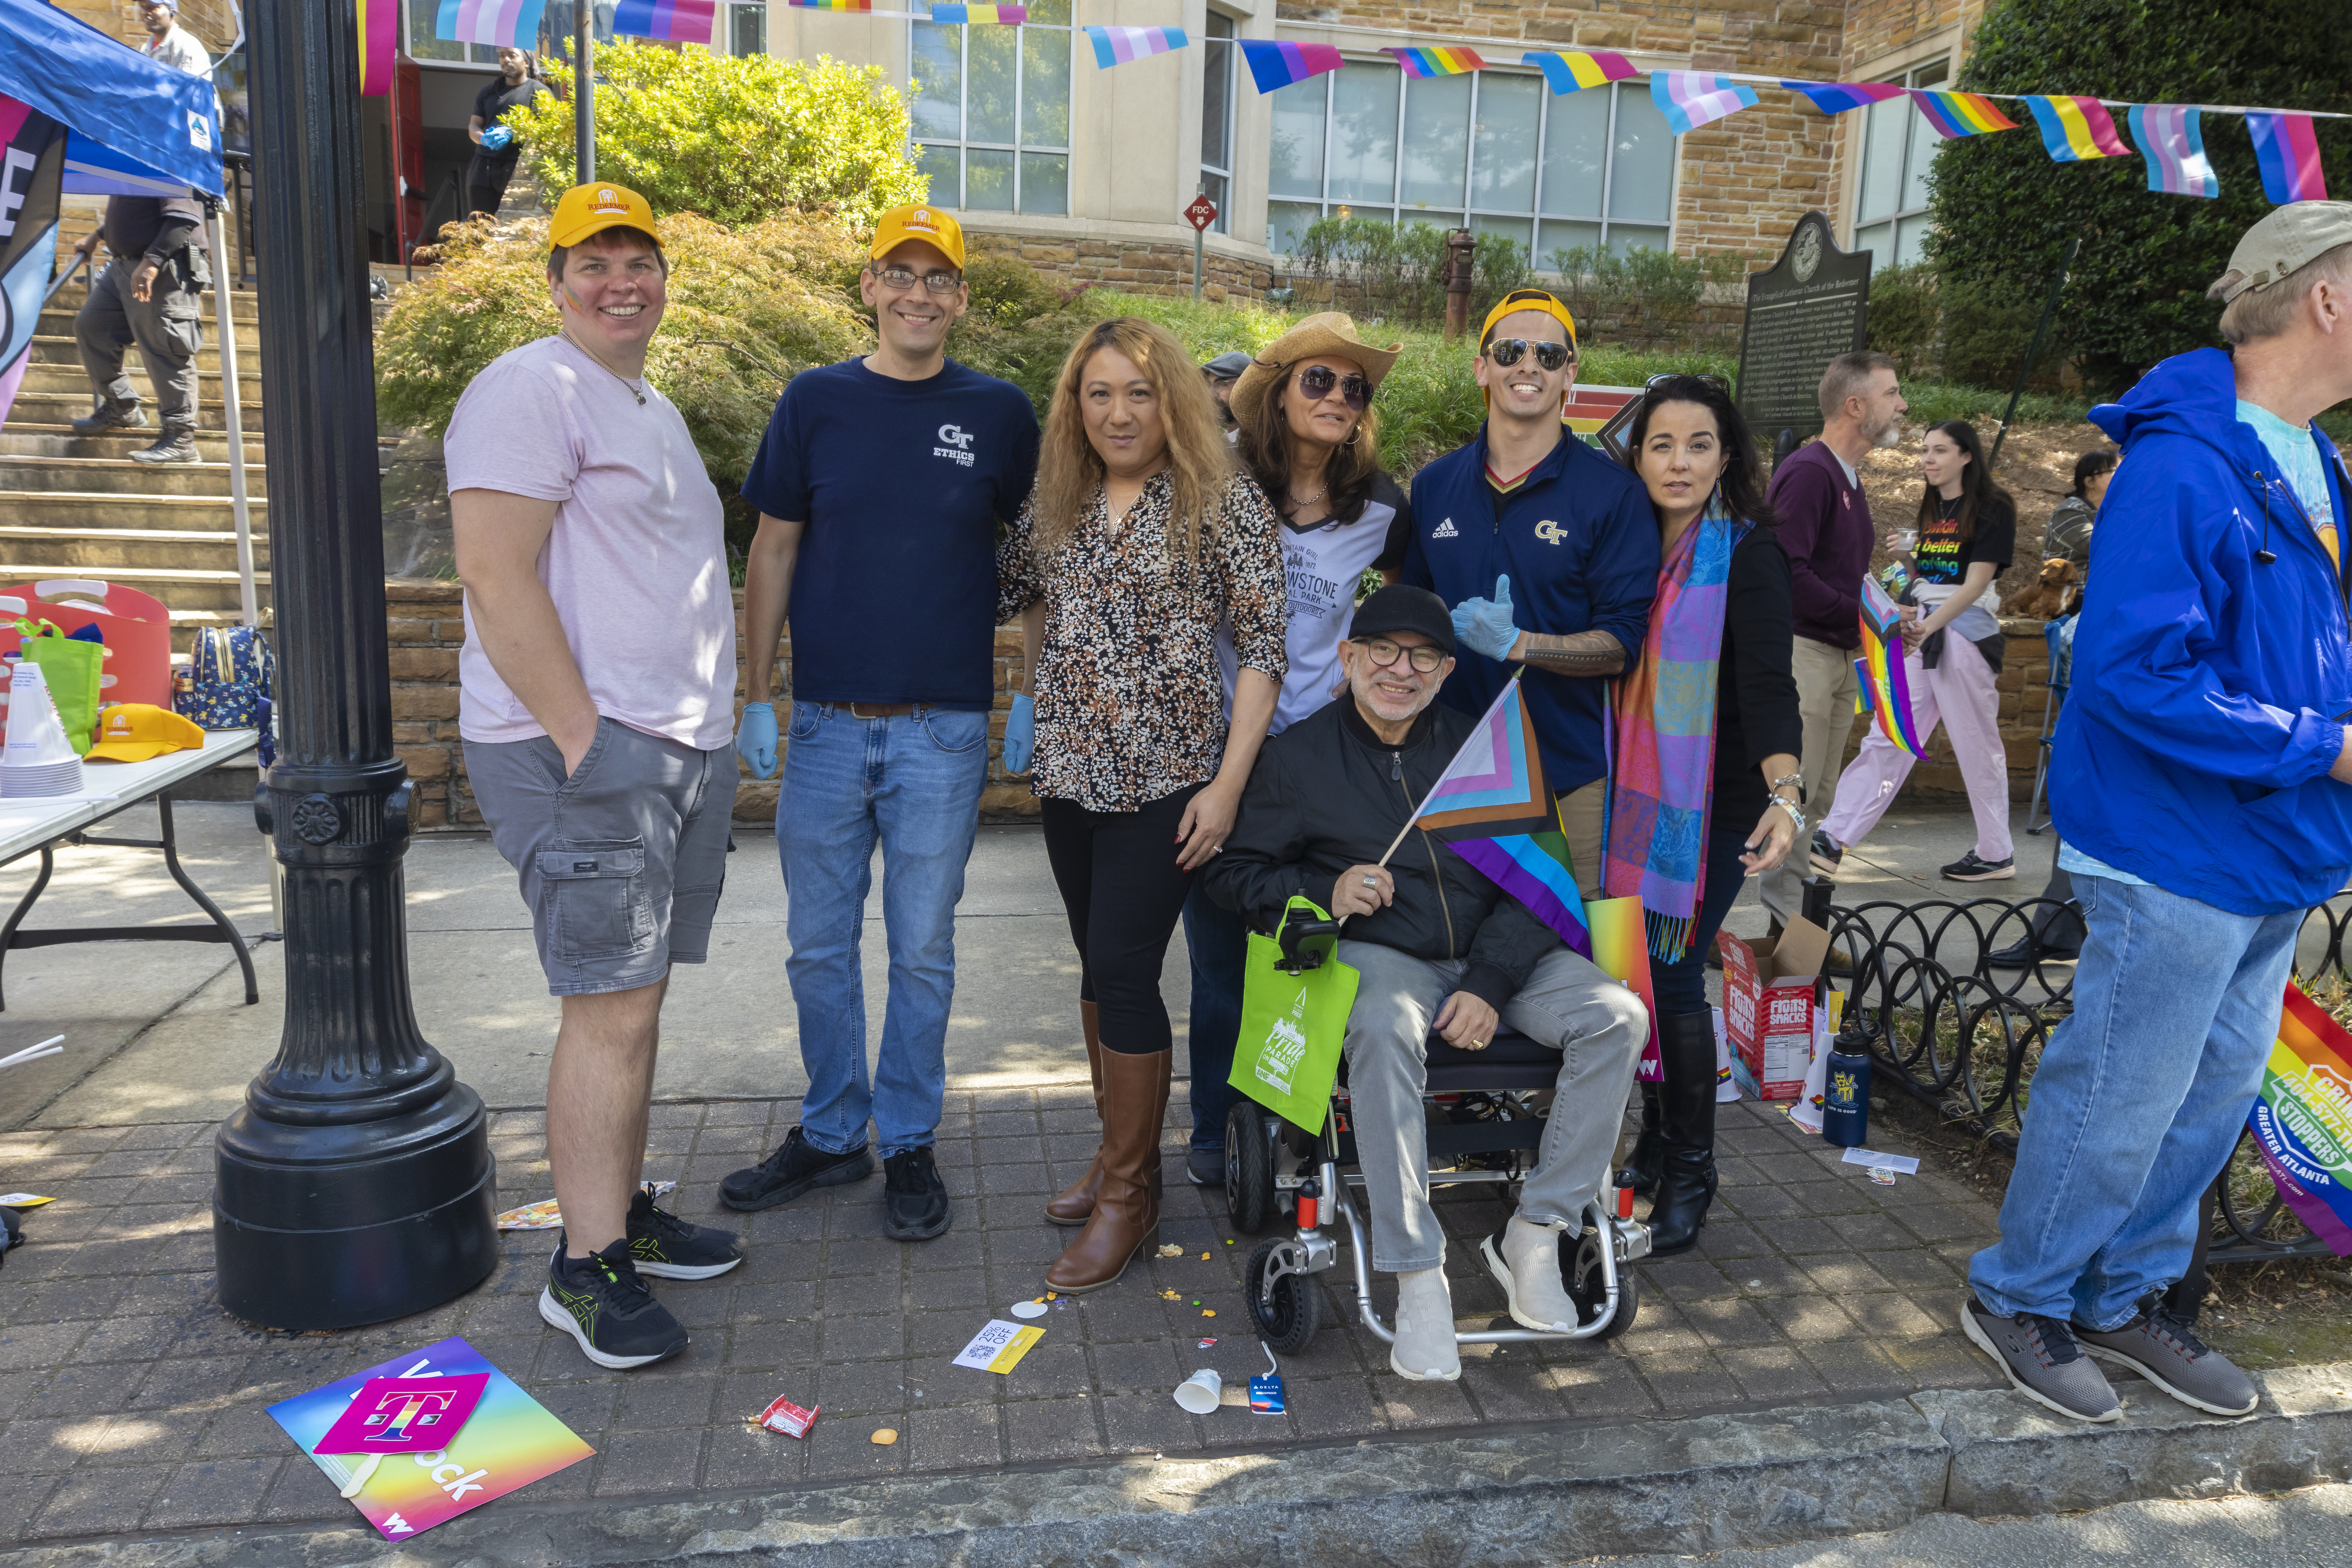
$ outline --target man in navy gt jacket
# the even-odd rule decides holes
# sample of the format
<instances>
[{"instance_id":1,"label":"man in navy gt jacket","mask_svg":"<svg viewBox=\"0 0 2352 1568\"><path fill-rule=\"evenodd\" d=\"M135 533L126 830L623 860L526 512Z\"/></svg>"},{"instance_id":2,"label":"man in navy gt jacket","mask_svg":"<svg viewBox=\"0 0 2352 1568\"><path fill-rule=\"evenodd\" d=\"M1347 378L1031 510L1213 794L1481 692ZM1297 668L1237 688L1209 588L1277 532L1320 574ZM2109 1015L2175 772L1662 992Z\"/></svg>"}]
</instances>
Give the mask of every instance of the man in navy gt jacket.
<instances>
[{"instance_id":1,"label":"man in navy gt jacket","mask_svg":"<svg viewBox=\"0 0 2352 1568\"><path fill-rule=\"evenodd\" d=\"M2000 1218L2001 1240L1973 1258L1963 1328L2031 1398L2082 1420L2116 1420L2118 1401L2088 1354L2126 1363L2192 1407L2231 1416L2254 1409L2254 1387L2165 1302L2191 1261L2200 1195L2223 1166L2245 1121L2275 1039L2295 937L2306 909L2340 889L2352 871L2352 662L2337 529L2347 485L2337 452L2308 421L2352 394L2352 204L2313 202L2278 207L2246 233L2210 294L2228 302L2220 325L2234 353L2204 349L2164 362L2094 419L2124 448L2095 550L2103 592L2086 606L2074 642L2073 688L2057 736L2051 793L2088 929L2074 989L2075 1009L2043 1050Z\"/></svg>"},{"instance_id":2,"label":"man in navy gt jacket","mask_svg":"<svg viewBox=\"0 0 2352 1568\"><path fill-rule=\"evenodd\" d=\"M1639 654L1655 590L1661 555L1657 523L1641 479L1570 435L1560 416L1576 374L1577 346L1572 315L1549 292L1522 290L1505 296L1485 321L1474 374L1487 395L1488 418L1475 440L1421 468L1411 489L1415 527L1402 580L1436 592L1452 609L1460 647L1457 668L1441 693L1446 702L1476 715L1489 707L1520 663L1530 667L1521 684L1584 896L1599 897L1606 770L1603 720L1606 684Z\"/></svg>"}]
</instances>

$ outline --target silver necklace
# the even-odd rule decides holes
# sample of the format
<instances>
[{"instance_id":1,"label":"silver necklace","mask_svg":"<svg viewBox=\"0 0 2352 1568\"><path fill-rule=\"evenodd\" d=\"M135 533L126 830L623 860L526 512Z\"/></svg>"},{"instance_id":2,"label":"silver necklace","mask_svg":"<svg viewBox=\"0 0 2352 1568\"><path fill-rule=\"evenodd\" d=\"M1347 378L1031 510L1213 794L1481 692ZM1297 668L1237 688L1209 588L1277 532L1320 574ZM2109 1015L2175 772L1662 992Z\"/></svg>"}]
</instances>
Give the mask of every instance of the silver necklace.
<instances>
[{"instance_id":1,"label":"silver necklace","mask_svg":"<svg viewBox=\"0 0 2352 1568\"><path fill-rule=\"evenodd\" d=\"M1303 500L1286 490L1291 502L1293 514L1314 505L1322 500L1329 488L1328 480L1326 485L1313 495Z\"/></svg>"},{"instance_id":2,"label":"silver necklace","mask_svg":"<svg viewBox=\"0 0 2352 1568\"><path fill-rule=\"evenodd\" d=\"M638 405L643 406L646 402L645 392L641 384L632 383L570 336L567 330L560 327L559 335L581 353L616 377L634 395Z\"/></svg>"}]
</instances>

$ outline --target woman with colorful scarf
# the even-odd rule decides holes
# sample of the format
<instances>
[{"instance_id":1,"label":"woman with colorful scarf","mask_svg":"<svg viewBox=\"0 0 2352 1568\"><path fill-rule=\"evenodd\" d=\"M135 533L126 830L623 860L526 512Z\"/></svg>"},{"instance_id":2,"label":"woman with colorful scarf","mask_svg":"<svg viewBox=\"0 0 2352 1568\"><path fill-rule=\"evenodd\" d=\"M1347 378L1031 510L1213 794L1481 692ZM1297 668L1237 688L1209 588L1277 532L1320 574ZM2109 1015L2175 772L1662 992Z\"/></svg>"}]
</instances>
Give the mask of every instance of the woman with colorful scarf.
<instances>
[{"instance_id":1,"label":"woman with colorful scarf","mask_svg":"<svg viewBox=\"0 0 2352 1568\"><path fill-rule=\"evenodd\" d=\"M1745 422L1714 377L1671 376L1652 383L1630 429L1630 460L1648 489L1662 532L1662 566L1641 659L1615 690L1614 768L1604 853L1605 896L1641 896L1645 914L1662 1079L1643 1082L1643 1131L1619 1184L1650 1194L1654 1257L1689 1251L1717 1187L1713 1142L1717 1080L1715 1037L1704 984L1704 960L1744 879L1775 868L1802 837L1801 724L1791 662L1790 567L1769 521L1758 454Z\"/></svg>"}]
</instances>

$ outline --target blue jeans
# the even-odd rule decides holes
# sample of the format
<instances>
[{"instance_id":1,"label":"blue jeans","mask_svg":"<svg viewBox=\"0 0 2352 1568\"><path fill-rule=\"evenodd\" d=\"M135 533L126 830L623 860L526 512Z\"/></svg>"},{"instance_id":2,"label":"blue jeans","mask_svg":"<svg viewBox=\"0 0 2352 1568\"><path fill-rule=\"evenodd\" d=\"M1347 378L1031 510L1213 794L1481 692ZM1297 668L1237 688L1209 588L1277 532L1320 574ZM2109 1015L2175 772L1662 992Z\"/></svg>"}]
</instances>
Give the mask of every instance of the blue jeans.
<instances>
[{"instance_id":1,"label":"blue jeans","mask_svg":"<svg viewBox=\"0 0 2352 1568\"><path fill-rule=\"evenodd\" d=\"M1709 1013L1705 986L1706 961L1713 942L1744 885L1747 874L1738 858L1756 826L1753 817L1740 823L1710 822L1704 889L1691 946L1683 960L1671 965L1652 961L1653 992L1660 1016ZM1791 858L1808 852L1801 841L1790 848Z\"/></svg>"},{"instance_id":2,"label":"blue jeans","mask_svg":"<svg viewBox=\"0 0 2352 1568\"><path fill-rule=\"evenodd\" d=\"M1181 912L1192 973L1188 1039L1192 1149L1223 1149L1226 1119L1234 1096L1229 1081L1240 1026L1249 931L1244 919L1213 901L1203 880L1196 878Z\"/></svg>"},{"instance_id":3,"label":"blue jeans","mask_svg":"<svg viewBox=\"0 0 2352 1568\"><path fill-rule=\"evenodd\" d=\"M2200 1197L2226 1163L2244 1125L2276 1037L2301 910L2262 917L2242 917L2152 886L2078 874L2074 882L2088 930L2073 987L2075 1010L2051 1036L2032 1081L2015 1166L2000 1214L2001 1239L1970 1259L1969 1280L1979 1300L1995 1314L2031 1312L2109 1331L2133 1320L2143 1297L2181 1279L2193 1254Z\"/></svg>"},{"instance_id":4,"label":"blue jeans","mask_svg":"<svg viewBox=\"0 0 2352 1568\"><path fill-rule=\"evenodd\" d=\"M797 1009L802 1056L810 1082L800 1117L804 1138L820 1150L841 1154L865 1147L870 1118L882 1156L932 1143L943 1104L944 1044L954 981L954 916L976 835L978 805L988 763L989 714L932 708L902 716L862 721L844 709L794 702L776 822L778 845L788 897L786 971ZM877 842L884 854L883 912L890 963L885 1025L871 1088L867 1081L866 1024L860 959L864 914Z\"/></svg>"}]
</instances>

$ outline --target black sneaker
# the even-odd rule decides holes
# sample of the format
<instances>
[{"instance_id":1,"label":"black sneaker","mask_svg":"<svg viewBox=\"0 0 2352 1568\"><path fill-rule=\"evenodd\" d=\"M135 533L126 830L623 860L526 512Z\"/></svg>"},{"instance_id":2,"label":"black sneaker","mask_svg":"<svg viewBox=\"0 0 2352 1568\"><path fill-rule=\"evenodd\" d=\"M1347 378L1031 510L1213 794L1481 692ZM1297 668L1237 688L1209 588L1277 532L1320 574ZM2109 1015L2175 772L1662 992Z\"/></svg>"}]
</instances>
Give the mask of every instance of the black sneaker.
<instances>
[{"instance_id":1,"label":"black sneaker","mask_svg":"<svg viewBox=\"0 0 2352 1568\"><path fill-rule=\"evenodd\" d=\"M113 430L142 428L147 426L147 417L137 404L125 406L107 406L100 408L89 416L70 421L70 428L76 436L88 437L100 435Z\"/></svg>"},{"instance_id":2,"label":"black sneaker","mask_svg":"<svg viewBox=\"0 0 2352 1568\"><path fill-rule=\"evenodd\" d=\"M1225 1150L1222 1147L1205 1148L1188 1146L1186 1166L1187 1178L1193 1184L1222 1189L1225 1177Z\"/></svg>"},{"instance_id":3,"label":"black sneaker","mask_svg":"<svg viewBox=\"0 0 2352 1568\"><path fill-rule=\"evenodd\" d=\"M1824 830L1817 828L1811 838L1810 854L1812 872L1819 877L1834 879L1842 864L1843 849Z\"/></svg>"},{"instance_id":4,"label":"black sneaker","mask_svg":"<svg viewBox=\"0 0 2352 1568\"><path fill-rule=\"evenodd\" d=\"M147 466L196 464L200 459L193 432L169 432L150 447L131 452L130 456L132 461Z\"/></svg>"},{"instance_id":5,"label":"black sneaker","mask_svg":"<svg viewBox=\"0 0 2352 1568\"><path fill-rule=\"evenodd\" d=\"M2057 1413L2088 1422L2109 1423L2121 1418L2120 1404L2102 1372L2082 1351L2066 1321L2031 1313L2004 1318L1990 1312L1971 1295L1965 1300L1960 1322L1968 1338L1994 1359L2018 1391Z\"/></svg>"},{"instance_id":6,"label":"black sneaker","mask_svg":"<svg viewBox=\"0 0 2352 1568\"><path fill-rule=\"evenodd\" d=\"M634 1194L626 1222L626 1236L634 1262L640 1274L669 1279L703 1279L728 1272L743 1261L734 1233L693 1225L656 1206L649 1185Z\"/></svg>"},{"instance_id":7,"label":"black sneaker","mask_svg":"<svg viewBox=\"0 0 2352 1568\"><path fill-rule=\"evenodd\" d=\"M1981 860L1972 849L1959 859L1940 868L1940 876L1947 879L1968 881L1984 881L2012 879L2015 874L2014 857L2008 857L1996 863Z\"/></svg>"},{"instance_id":8,"label":"black sneaker","mask_svg":"<svg viewBox=\"0 0 2352 1568\"><path fill-rule=\"evenodd\" d=\"M539 1304L540 1314L547 1323L569 1332L593 1363L609 1369L629 1369L658 1361L686 1349L689 1335L656 1299L639 1276L626 1237L583 1259L568 1258L561 1234Z\"/></svg>"},{"instance_id":9,"label":"black sneaker","mask_svg":"<svg viewBox=\"0 0 2352 1568\"><path fill-rule=\"evenodd\" d=\"M929 1239L946 1232L951 1220L949 1194L936 1165L933 1150L928 1145L892 1153L885 1162L886 1184L885 1235L898 1240Z\"/></svg>"},{"instance_id":10,"label":"black sneaker","mask_svg":"<svg viewBox=\"0 0 2352 1568\"><path fill-rule=\"evenodd\" d=\"M860 1180L872 1173L875 1163L869 1148L864 1146L847 1153L833 1155L809 1143L802 1128L794 1126L774 1153L756 1166L731 1173L721 1182L720 1197L730 1207L741 1211L761 1210L795 1199L815 1187L840 1184Z\"/></svg>"}]
</instances>

